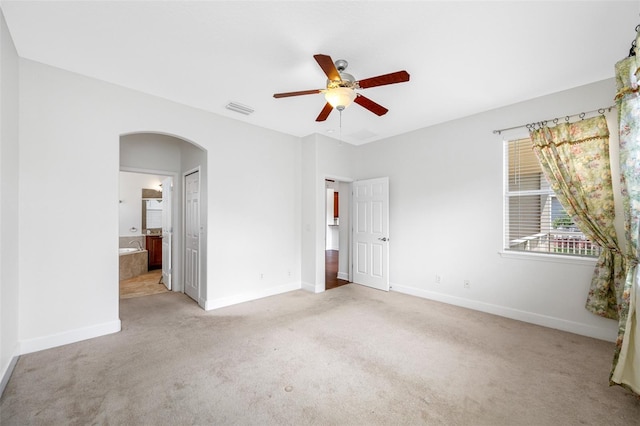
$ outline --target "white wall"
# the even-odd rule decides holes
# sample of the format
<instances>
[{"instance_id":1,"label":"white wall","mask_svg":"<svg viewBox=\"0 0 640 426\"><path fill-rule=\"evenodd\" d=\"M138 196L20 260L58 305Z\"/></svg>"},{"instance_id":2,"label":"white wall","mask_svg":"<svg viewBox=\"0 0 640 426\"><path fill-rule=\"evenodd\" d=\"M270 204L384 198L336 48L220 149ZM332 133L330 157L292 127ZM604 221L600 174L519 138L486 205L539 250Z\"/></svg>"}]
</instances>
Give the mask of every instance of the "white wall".
<instances>
[{"instance_id":1,"label":"white wall","mask_svg":"<svg viewBox=\"0 0 640 426\"><path fill-rule=\"evenodd\" d=\"M209 150L208 160L209 228L209 262L207 270L209 275L210 291L208 309L248 300L258 295L265 295L300 288L300 175L300 139L235 122L233 126L226 129L216 127L216 132L202 145Z\"/></svg>"},{"instance_id":2,"label":"white wall","mask_svg":"<svg viewBox=\"0 0 640 426\"><path fill-rule=\"evenodd\" d=\"M142 206L141 201L143 188L158 190L164 176L121 171L119 175L119 236L122 237L142 235Z\"/></svg>"},{"instance_id":3,"label":"white wall","mask_svg":"<svg viewBox=\"0 0 640 426\"><path fill-rule=\"evenodd\" d=\"M145 133L122 135L120 146L120 164L122 169L136 169L162 171L177 173L181 171L182 141L172 136L160 134Z\"/></svg>"},{"instance_id":4,"label":"white wall","mask_svg":"<svg viewBox=\"0 0 640 426\"><path fill-rule=\"evenodd\" d=\"M19 153L18 146L19 72L18 57L1 10L0 13L0 236L0 396L4 389L19 353L18 340L19 271L18 264L18 249L20 244L18 229L19 218L18 209L18 186L19 178L18 163Z\"/></svg>"},{"instance_id":5,"label":"white wall","mask_svg":"<svg viewBox=\"0 0 640 426\"><path fill-rule=\"evenodd\" d=\"M301 238L301 278L302 286L305 290L315 292L322 290L316 287L316 281L318 276L316 258L317 244L324 242L323 236L318 242L318 232L316 228L320 226L324 230L324 223L320 224L318 214L324 220L324 205L317 205L317 198L315 181L319 178L317 170L317 151L316 134L302 138L301 145ZM322 192L324 195L324 185Z\"/></svg>"},{"instance_id":6,"label":"white wall","mask_svg":"<svg viewBox=\"0 0 640 426\"><path fill-rule=\"evenodd\" d=\"M584 307L595 262L566 262L548 261L537 258L513 258L501 256L503 229L503 153L502 136L493 134L493 130L595 109L612 104L615 91L613 79L417 131L387 140L365 145L358 149L357 178L390 176L390 279L393 290L610 340L615 338L616 322L592 315ZM442 284L435 284L435 274L442 275ZM463 280L471 280L469 290L463 287ZM614 126L610 133L618 133Z\"/></svg>"},{"instance_id":7,"label":"white wall","mask_svg":"<svg viewBox=\"0 0 640 426\"><path fill-rule=\"evenodd\" d=\"M211 308L293 289L300 288L300 139L232 120L27 60L20 61L20 190L19 199L21 222L19 332L22 353L118 331L120 327L118 308L118 259L117 255L118 221L119 139L122 134L153 132L177 136L196 143L206 150L209 171L205 184L211 194L204 232L211 243L206 258L206 307ZM94 218L81 213L87 204L101 203L105 200L115 200ZM47 215L42 214L41 205L48 205Z\"/></svg>"}]
</instances>

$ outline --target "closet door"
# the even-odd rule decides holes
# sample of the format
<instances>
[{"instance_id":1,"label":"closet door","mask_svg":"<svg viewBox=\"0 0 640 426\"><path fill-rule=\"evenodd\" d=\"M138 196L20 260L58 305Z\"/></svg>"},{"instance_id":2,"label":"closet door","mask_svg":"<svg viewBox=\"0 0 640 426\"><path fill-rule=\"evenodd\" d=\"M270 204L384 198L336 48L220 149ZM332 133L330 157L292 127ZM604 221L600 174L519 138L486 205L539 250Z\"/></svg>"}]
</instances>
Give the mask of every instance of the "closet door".
<instances>
[{"instance_id":1,"label":"closet door","mask_svg":"<svg viewBox=\"0 0 640 426\"><path fill-rule=\"evenodd\" d=\"M199 199L200 183L199 172L196 171L185 176L185 263L184 267L185 271L185 293L199 303L200 259L200 210Z\"/></svg>"}]
</instances>

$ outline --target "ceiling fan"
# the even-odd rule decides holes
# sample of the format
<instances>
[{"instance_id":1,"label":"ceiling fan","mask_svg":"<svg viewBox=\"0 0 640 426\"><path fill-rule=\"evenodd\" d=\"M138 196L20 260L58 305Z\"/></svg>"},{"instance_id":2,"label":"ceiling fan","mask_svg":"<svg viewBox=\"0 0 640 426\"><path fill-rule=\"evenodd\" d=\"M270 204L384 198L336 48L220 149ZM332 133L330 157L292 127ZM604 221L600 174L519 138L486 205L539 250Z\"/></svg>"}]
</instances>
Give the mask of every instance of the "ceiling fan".
<instances>
[{"instance_id":1,"label":"ceiling fan","mask_svg":"<svg viewBox=\"0 0 640 426\"><path fill-rule=\"evenodd\" d=\"M315 121L325 121L334 108L341 111L354 102L379 116L386 114L389 110L357 92L355 90L409 81L410 75L404 70L356 81L352 75L344 72L348 65L347 61L341 59L334 62L329 55L315 54L314 58L327 76L326 89L319 89L273 94L274 98L280 98L312 94L324 93L327 102Z\"/></svg>"}]
</instances>

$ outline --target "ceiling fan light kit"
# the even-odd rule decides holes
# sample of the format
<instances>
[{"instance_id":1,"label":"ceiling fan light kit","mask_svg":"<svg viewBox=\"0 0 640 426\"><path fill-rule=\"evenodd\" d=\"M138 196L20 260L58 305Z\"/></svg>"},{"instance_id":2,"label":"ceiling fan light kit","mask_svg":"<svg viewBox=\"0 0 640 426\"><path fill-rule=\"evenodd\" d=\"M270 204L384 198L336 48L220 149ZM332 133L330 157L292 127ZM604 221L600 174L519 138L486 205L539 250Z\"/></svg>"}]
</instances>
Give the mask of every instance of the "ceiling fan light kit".
<instances>
[{"instance_id":1,"label":"ceiling fan light kit","mask_svg":"<svg viewBox=\"0 0 640 426\"><path fill-rule=\"evenodd\" d=\"M343 110L353 103L353 102L356 97L356 92L352 89L345 87L337 87L332 89L328 89L325 93L325 99L331 106L339 111Z\"/></svg>"},{"instance_id":2,"label":"ceiling fan light kit","mask_svg":"<svg viewBox=\"0 0 640 426\"><path fill-rule=\"evenodd\" d=\"M357 81L351 74L344 72L348 65L347 61L340 59L334 62L329 55L318 54L313 56L328 78L326 84L326 88L274 94L274 98L278 98L323 93L327 102L315 121L325 121L334 108L341 112L354 102L379 116L386 114L389 110L356 92L356 90L409 81L410 77L405 70Z\"/></svg>"}]
</instances>

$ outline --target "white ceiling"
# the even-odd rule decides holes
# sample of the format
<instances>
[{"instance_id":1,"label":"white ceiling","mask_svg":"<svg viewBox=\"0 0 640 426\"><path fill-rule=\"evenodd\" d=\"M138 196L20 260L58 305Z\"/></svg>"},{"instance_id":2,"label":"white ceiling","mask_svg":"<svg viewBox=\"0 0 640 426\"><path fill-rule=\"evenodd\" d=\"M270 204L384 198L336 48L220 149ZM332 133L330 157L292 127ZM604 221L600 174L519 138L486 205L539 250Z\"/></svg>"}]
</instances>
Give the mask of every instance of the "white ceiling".
<instances>
[{"instance_id":1,"label":"white ceiling","mask_svg":"<svg viewBox=\"0 0 640 426\"><path fill-rule=\"evenodd\" d=\"M615 76L614 63L627 56L640 20L640 1L464 1L173 1L68 1L0 1L19 56L96 78L252 124L297 136L320 133L358 145ZM275 99L273 93L324 88L326 77L312 56L319 53L350 62L347 70L358 80L404 69L412 76L409 82L361 90L362 94L390 110L380 118L355 103L342 113L342 130L337 110L323 123L314 122L325 102L321 94ZM252 107L256 112L247 117L224 108L230 100Z\"/></svg>"}]
</instances>

